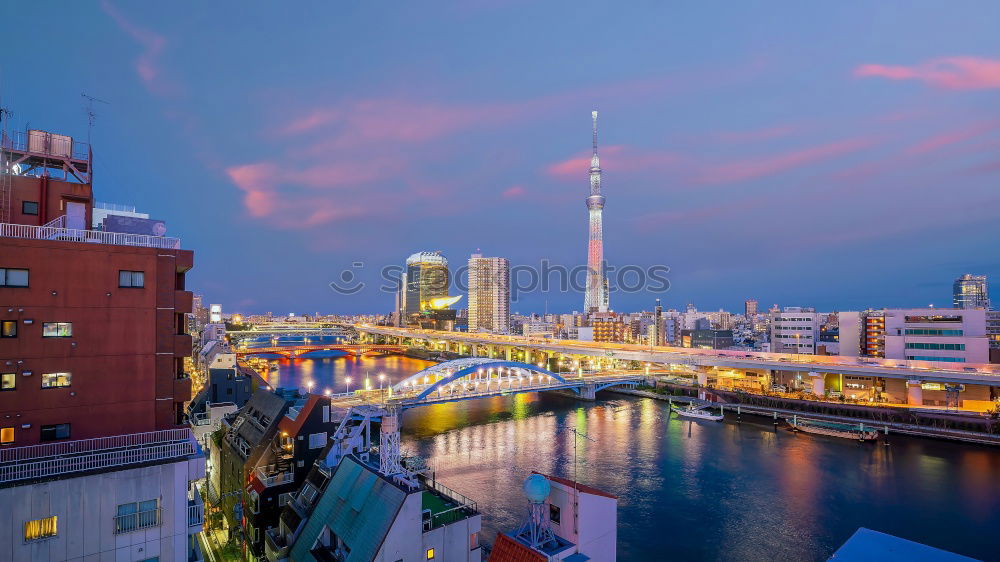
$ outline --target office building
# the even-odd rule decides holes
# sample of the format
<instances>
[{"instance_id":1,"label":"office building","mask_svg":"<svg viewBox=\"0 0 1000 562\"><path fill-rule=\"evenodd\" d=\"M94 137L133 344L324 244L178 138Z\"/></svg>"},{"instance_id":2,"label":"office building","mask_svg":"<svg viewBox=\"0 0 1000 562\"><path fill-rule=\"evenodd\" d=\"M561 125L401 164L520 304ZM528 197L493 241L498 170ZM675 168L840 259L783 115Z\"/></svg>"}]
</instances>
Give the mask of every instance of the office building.
<instances>
[{"instance_id":1,"label":"office building","mask_svg":"<svg viewBox=\"0 0 1000 562\"><path fill-rule=\"evenodd\" d=\"M915 309L889 309L839 313L839 335L840 355L948 363L989 363L990 338L987 333L987 311L982 309L919 308Z\"/></svg>"},{"instance_id":2,"label":"office building","mask_svg":"<svg viewBox=\"0 0 1000 562\"><path fill-rule=\"evenodd\" d=\"M771 311L771 351L781 353L791 353L814 354L816 350L816 345L819 335L819 324L820 316L813 308L797 307L785 307L782 311Z\"/></svg>"},{"instance_id":3,"label":"office building","mask_svg":"<svg viewBox=\"0 0 1000 562\"><path fill-rule=\"evenodd\" d=\"M468 268L468 332L487 332L501 334L507 334L510 330L510 289L509 260L498 257L484 257L479 253L471 255Z\"/></svg>"},{"instance_id":4,"label":"office building","mask_svg":"<svg viewBox=\"0 0 1000 562\"><path fill-rule=\"evenodd\" d=\"M755 316L758 312L758 301L754 299L747 299L745 302L745 316L748 320Z\"/></svg>"},{"instance_id":5,"label":"office building","mask_svg":"<svg viewBox=\"0 0 1000 562\"><path fill-rule=\"evenodd\" d=\"M891 309L885 311L885 357L891 359L955 363L989 363L989 341L986 335L986 311L982 309L959 309L925 308L921 309Z\"/></svg>"},{"instance_id":6,"label":"office building","mask_svg":"<svg viewBox=\"0 0 1000 562\"><path fill-rule=\"evenodd\" d=\"M201 558L194 535L202 529L203 503L192 482L204 477L205 457L186 423L183 406L193 390L183 362L193 351L185 317L192 308L192 294L185 289L185 276L193 264L193 252L180 249L179 239L90 228L93 214L92 155L89 147L68 136L32 130L0 135L0 290L2 333L0 340L0 443L0 529L0 559L27 560L89 558L185 560Z\"/></svg>"},{"instance_id":7,"label":"office building","mask_svg":"<svg viewBox=\"0 0 1000 562\"><path fill-rule=\"evenodd\" d=\"M964 274L955 280L953 284L953 302L954 308L961 309L990 309L987 278L985 275L978 275Z\"/></svg>"},{"instance_id":8,"label":"office building","mask_svg":"<svg viewBox=\"0 0 1000 562\"><path fill-rule=\"evenodd\" d=\"M438 251L414 253L406 259L405 285L406 289L402 304L404 325L439 330L453 330L457 312L449 307L461 297L449 297L450 279L447 259Z\"/></svg>"}]
</instances>

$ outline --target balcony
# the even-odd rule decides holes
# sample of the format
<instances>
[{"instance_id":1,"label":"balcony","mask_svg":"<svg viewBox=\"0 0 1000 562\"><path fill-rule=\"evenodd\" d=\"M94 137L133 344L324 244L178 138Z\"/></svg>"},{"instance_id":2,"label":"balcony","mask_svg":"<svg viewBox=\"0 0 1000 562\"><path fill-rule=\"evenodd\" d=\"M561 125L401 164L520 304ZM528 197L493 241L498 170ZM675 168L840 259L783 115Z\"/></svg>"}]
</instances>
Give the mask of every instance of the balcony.
<instances>
[{"instance_id":1,"label":"balcony","mask_svg":"<svg viewBox=\"0 0 1000 562\"><path fill-rule=\"evenodd\" d=\"M270 487L277 486L294 482L294 474L290 471L280 472L272 471L265 471L264 467L259 467L256 469L257 477L265 487Z\"/></svg>"},{"instance_id":2,"label":"balcony","mask_svg":"<svg viewBox=\"0 0 1000 562\"><path fill-rule=\"evenodd\" d=\"M286 537L281 531L279 527L273 527L265 530L265 553L268 560L281 560L287 558L290 550Z\"/></svg>"},{"instance_id":3,"label":"balcony","mask_svg":"<svg viewBox=\"0 0 1000 562\"><path fill-rule=\"evenodd\" d=\"M196 485L189 494L188 501L187 514L189 534L194 534L202 531L204 522L204 502L201 495L200 489Z\"/></svg>"},{"instance_id":4,"label":"balcony","mask_svg":"<svg viewBox=\"0 0 1000 562\"><path fill-rule=\"evenodd\" d=\"M176 290L174 298L174 307L176 312L183 313L188 313L192 312L193 306L193 293L190 291L180 290Z\"/></svg>"},{"instance_id":5,"label":"balcony","mask_svg":"<svg viewBox=\"0 0 1000 562\"><path fill-rule=\"evenodd\" d=\"M197 455L201 455L201 451L190 429L175 429L150 432L12 448L0 449L0 484L60 476L78 472L103 471L134 465L161 462L175 462Z\"/></svg>"},{"instance_id":6,"label":"balcony","mask_svg":"<svg viewBox=\"0 0 1000 562\"><path fill-rule=\"evenodd\" d=\"M0 223L0 238L10 238L76 242L111 245L171 249L180 249L180 240L176 238L159 236L65 228L54 221L44 226L38 226L4 223Z\"/></svg>"}]
</instances>

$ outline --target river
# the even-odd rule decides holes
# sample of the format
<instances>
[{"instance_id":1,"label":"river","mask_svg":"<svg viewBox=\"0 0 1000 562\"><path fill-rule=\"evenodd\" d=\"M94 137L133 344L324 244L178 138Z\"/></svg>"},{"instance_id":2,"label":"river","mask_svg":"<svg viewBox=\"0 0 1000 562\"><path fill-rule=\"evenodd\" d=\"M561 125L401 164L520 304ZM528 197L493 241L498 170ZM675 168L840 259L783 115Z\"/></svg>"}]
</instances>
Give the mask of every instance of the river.
<instances>
[{"instance_id":1,"label":"river","mask_svg":"<svg viewBox=\"0 0 1000 562\"><path fill-rule=\"evenodd\" d=\"M601 392L598 402L587 403L552 394L527 394L409 409L403 416L403 449L426 458L440 482L475 500L483 513L484 538L491 542L497 530L513 530L522 522L527 505L519 486L532 470L573 478L618 496L618 551L620 560L825 560L861 525L988 561L1000 557L992 531L1000 527L1000 452L994 449L892 435L889 446L776 430L769 420L745 418L743 423L686 421L669 416L665 402ZM386 385L428 366L429 362L397 356L354 359L329 355L319 359L278 360L279 369L268 374L272 385L305 387L312 380L316 390L344 391L349 376L355 389L367 372L378 387L377 374L386 374ZM566 426L586 433L589 439L575 438Z\"/></svg>"}]
</instances>

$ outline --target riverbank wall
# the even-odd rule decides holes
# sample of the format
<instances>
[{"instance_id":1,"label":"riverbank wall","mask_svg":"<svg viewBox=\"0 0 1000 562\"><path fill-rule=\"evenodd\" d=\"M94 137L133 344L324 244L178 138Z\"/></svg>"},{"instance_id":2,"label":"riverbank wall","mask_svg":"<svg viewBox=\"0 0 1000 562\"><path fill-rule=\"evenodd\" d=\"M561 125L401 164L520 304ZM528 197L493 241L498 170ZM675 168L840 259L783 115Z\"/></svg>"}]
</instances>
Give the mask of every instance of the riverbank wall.
<instances>
[{"instance_id":1,"label":"riverbank wall","mask_svg":"<svg viewBox=\"0 0 1000 562\"><path fill-rule=\"evenodd\" d=\"M985 417L950 413L917 412L904 408L876 408L853 405L840 405L820 402L753 395L746 393L705 389L711 401L697 398L698 388L668 385L654 388L627 389L619 388L610 389L604 392L650 398L658 400L700 404L721 407L728 416L740 417L750 415L773 419L783 419L797 415L823 420L865 425L885 432L939 439L996 446L1000 446L1000 434L996 421Z\"/></svg>"}]
</instances>

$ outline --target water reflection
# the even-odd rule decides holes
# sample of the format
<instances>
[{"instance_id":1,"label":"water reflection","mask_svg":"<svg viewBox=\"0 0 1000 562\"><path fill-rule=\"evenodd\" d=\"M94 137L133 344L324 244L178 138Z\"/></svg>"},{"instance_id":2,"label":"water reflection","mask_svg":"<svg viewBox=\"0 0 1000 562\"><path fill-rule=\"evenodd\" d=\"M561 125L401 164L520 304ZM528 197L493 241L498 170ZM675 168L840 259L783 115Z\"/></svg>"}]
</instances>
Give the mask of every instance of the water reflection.
<instances>
[{"instance_id":1,"label":"water reflection","mask_svg":"<svg viewBox=\"0 0 1000 562\"><path fill-rule=\"evenodd\" d=\"M576 469L580 481L619 495L619 556L621 560L662 560L665 548L676 560L735 559L824 560L861 525L982 559L996 559L990 531L1000 524L1000 454L994 450L892 435L890 447L776 430L770 420L744 416L743 424L692 421L669 417L666 403L607 394L594 404L552 394L526 394L422 407L406 411L403 417L403 449L425 457L443 483L478 501L484 512L485 535L490 541L496 530L516 528L524 516L526 506L519 486L532 469L571 478ZM325 359L308 366L303 359L284 363L274 382L292 386L308 373L319 387L370 372L383 372L396 381L429 364L415 359L391 358ZM561 427L576 427L593 439L578 439L575 468L572 434Z\"/></svg>"}]
</instances>

